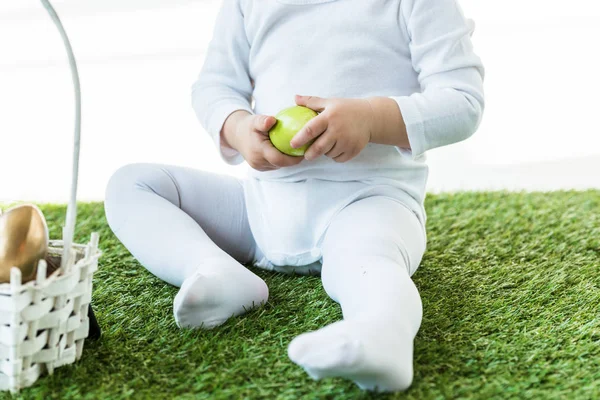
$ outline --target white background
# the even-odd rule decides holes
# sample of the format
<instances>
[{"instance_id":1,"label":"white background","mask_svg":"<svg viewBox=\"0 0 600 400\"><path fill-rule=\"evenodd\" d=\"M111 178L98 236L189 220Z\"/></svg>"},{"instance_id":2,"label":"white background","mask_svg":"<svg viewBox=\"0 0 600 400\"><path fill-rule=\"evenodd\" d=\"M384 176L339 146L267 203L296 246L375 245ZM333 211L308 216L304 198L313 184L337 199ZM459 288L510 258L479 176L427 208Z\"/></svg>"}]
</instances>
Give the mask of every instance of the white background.
<instances>
[{"instance_id":1,"label":"white background","mask_svg":"<svg viewBox=\"0 0 600 400\"><path fill-rule=\"evenodd\" d=\"M461 0L466 15L477 22L473 42L486 67L486 114L478 133L466 142L429 152L430 191L498 189L529 190L600 187L600 129L598 124L600 77L600 3L588 0ZM72 43L79 64L83 95L83 116L79 200L101 200L110 174L121 165L141 161L183 165L243 177L246 167L228 167L219 159L212 143L195 118L190 101L190 88L201 67L219 4L219 0L53 0ZM70 72L60 38L38 0L0 0L0 201L68 201L74 110Z\"/></svg>"}]
</instances>

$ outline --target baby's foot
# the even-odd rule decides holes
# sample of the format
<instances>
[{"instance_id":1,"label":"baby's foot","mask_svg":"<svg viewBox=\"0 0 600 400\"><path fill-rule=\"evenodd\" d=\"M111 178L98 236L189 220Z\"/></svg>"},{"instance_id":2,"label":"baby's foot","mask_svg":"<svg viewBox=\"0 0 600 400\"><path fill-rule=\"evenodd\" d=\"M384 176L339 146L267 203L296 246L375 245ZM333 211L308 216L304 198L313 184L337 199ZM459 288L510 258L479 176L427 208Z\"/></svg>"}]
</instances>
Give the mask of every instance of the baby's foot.
<instances>
[{"instance_id":1,"label":"baby's foot","mask_svg":"<svg viewBox=\"0 0 600 400\"><path fill-rule=\"evenodd\" d=\"M263 280L248 270L237 270L233 273L223 270L217 274L197 273L185 280L175 298L173 306L174 316L178 326L184 328L192 328L211 329L222 324L231 317L245 313L249 309L260 306L268 300L268 287Z\"/></svg>"},{"instance_id":2,"label":"baby's foot","mask_svg":"<svg viewBox=\"0 0 600 400\"><path fill-rule=\"evenodd\" d=\"M293 339L287 351L291 360L303 367L314 380L329 377L341 377L353 380L362 389L378 391L404 391L410 386L413 376L413 339L400 323L392 323L349 321L345 320L337 322L317 331L303 334Z\"/></svg>"}]
</instances>

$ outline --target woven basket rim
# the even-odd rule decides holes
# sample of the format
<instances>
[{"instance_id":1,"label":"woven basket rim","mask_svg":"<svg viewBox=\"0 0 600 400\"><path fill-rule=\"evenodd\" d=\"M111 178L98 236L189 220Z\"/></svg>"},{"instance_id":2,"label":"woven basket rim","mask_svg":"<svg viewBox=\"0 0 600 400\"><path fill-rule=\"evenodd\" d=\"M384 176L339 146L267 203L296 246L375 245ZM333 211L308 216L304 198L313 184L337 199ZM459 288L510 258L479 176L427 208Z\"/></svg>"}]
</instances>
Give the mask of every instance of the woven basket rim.
<instances>
[{"instance_id":1,"label":"woven basket rim","mask_svg":"<svg viewBox=\"0 0 600 400\"><path fill-rule=\"evenodd\" d=\"M102 254L100 249L96 248L93 254L91 254L87 257L84 257L77 261L68 273L66 274L59 268L45 279L41 286L38 282L36 278L20 285L19 292L31 289L35 290L48 285L55 281L57 279L66 275L73 274L77 268L80 268L82 264L84 264L88 262L90 258L99 259ZM0 283L0 296L11 296L15 294L13 287L9 281L4 283ZM60 250L62 249L63 241L61 240L50 240L49 243L48 252ZM88 245L84 245L75 243L72 243L72 249L80 254L84 253Z\"/></svg>"}]
</instances>

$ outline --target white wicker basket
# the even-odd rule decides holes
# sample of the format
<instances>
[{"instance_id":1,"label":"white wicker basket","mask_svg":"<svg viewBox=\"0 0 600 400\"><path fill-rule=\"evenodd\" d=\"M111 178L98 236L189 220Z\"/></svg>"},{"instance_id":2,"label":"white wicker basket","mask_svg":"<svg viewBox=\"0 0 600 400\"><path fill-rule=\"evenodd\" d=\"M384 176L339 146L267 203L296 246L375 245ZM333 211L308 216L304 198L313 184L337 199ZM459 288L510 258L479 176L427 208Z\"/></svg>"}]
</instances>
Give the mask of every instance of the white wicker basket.
<instances>
[{"instance_id":1,"label":"white wicker basket","mask_svg":"<svg viewBox=\"0 0 600 400\"><path fill-rule=\"evenodd\" d=\"M102 253L98 250L99 236L94 232L88 245L74 244L73 240L77 210L77 191L80 145L81 115L81 98L79 77L76 62L69 40L58 16L48 0L40 0L57 28L67 51L74 86L75 102L75 127L73 153L71 192L61 241L50 241L48 254L52 256L60 256L61 266L48 276L46 260L39 261L36 279L23 284L20 270L15 267L11 268L10 283L0 284L0 389L15 392L22 388L31 386L44 371L51 374L56 367L72 363L81 358L84 340L89 334L90 321L88 314L92 291L92 277L98 266L98 259Z\"/></svg>"},{"instance_id":2,"label":"white wicker basket","mask_svg":"<svg viewBox=\"0 0 600 400\"><path fill-rule=\"evenodd\" d=\"M99 235L94 232L88 245L73 244L71 248L71 256L66 266L55 271L50 276L46 277L47 266L45 260L40 261L37 272L37 279L21 284L21 271L17 268L11 268L11 281L0 285L0 390L9 390L15 392L22 388L31 386L44 371L52 374L54 368L75 362L81 357L84 340L88 335L89 330L88 307L91 301L93 273L97 270L98 260L101 254L98 248ZM63 241L50 241L49 255L62 255Z\"/></svg>"}]
</instances>

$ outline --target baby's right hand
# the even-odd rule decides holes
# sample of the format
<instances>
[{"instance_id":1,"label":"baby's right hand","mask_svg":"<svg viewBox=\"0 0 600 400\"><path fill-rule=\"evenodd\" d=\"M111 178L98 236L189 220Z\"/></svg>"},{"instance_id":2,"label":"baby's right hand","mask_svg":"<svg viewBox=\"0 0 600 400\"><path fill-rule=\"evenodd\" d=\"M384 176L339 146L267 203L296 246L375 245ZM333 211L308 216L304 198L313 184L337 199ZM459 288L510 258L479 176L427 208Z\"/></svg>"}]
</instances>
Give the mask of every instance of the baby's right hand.
<instances>
[{"instance_id":1,"label":"baby's right hand","mask_svg":"<svg viewBox=\"0 0 600 400\"><path fill-rule=\"evenodd\" d=\"M228 145L239 152L253 169L261 171L270 171L299 164L304 158L302 157L294 157L283 154L273 146L269 138L269 131L276 122L275 118L271 116L259 115L253 115L243 111L237 111L230 115L223 126L222 137L225 139L224 144Z\"/></svg>"}]
</instances>

